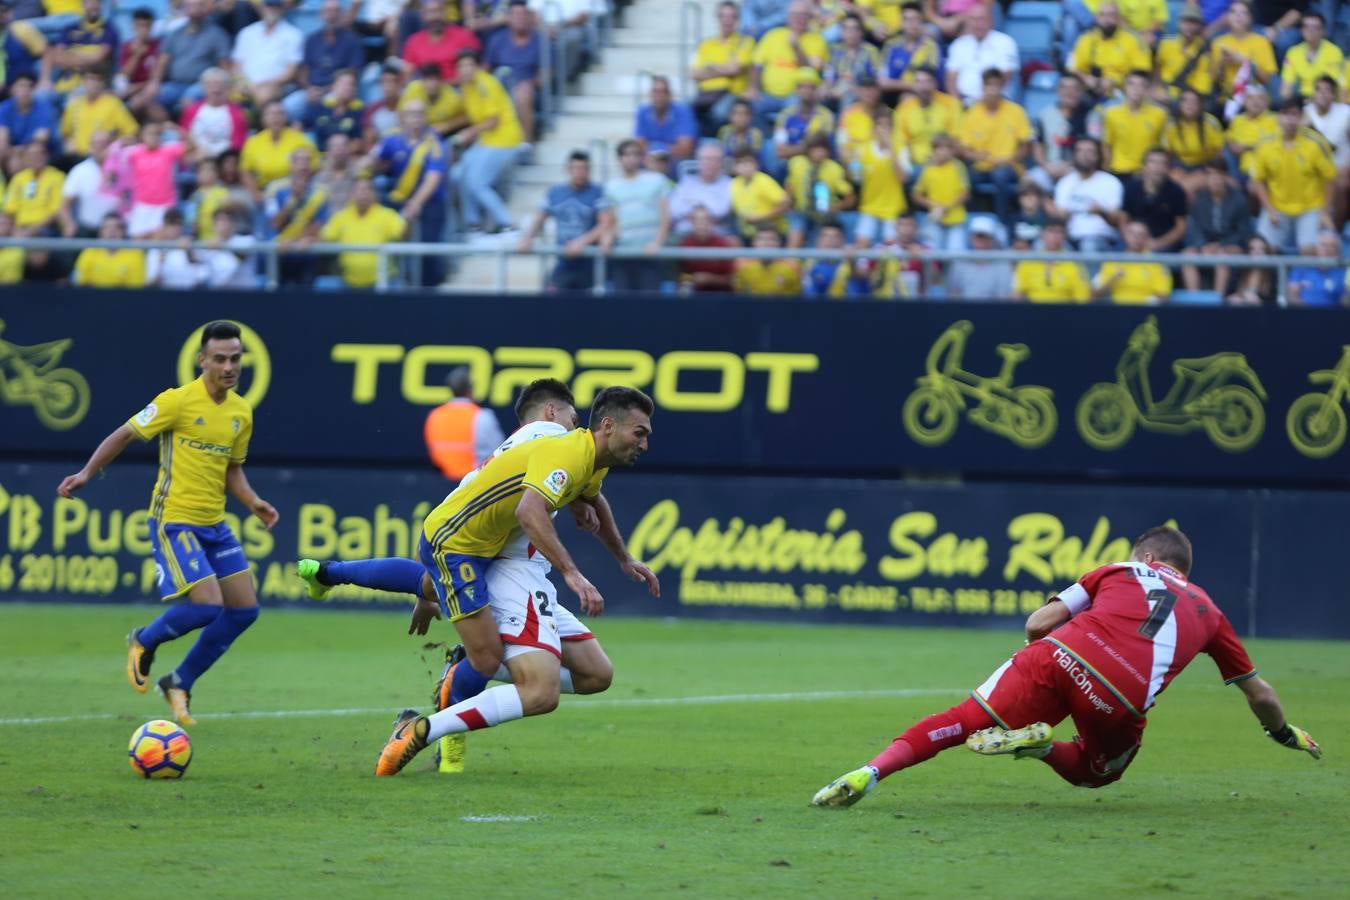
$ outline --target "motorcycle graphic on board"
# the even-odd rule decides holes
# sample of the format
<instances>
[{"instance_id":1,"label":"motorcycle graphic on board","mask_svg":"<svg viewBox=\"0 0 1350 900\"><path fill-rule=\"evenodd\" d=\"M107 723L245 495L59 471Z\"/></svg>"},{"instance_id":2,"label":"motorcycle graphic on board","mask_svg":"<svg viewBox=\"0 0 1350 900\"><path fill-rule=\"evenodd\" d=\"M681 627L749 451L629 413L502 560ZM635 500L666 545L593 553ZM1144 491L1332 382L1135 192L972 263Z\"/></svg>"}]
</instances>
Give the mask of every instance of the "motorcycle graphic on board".
<instances>
[{"instance_id":1,"label":"motorcycle graphic on board","mask_svg":"<svg viewBox=\"0 0 1350 900\"><path fill-rule=\"evenodd\" d=\"M66 430L78 424L87 414L91 400L90 388L85 378L76 370L57 366L62 356L73 344L72 339L62 339L23 347L0 339L0 402L10 406L31 405L38 420L52 430ZM0 333L4 332L4 321L0 319Z\"/></svg>"},{"instance_id":2,"label":"motorcycle graphic on board","mask_svg":"<svg viewBox=\"0 0 1350 900\"><path fill-rule=\"evenodd\" d=\"M1076 409L1076 422L1083 440L1097 450L1114 451L1129 441L1136 427L1163 434L1184 434L1201 428L1218 448L1228 452L1243 452L1253 447L1263 434L1265 421L1264 402L1268 396L1257 375L1241 353L1226 352L1200 358L1178 359L1171 364L1175 380L1162 399L1155 398L1149 381L1149 365L1160 342L1156 316L1149 316L1131 335L1116 368L1116 382L1094 384L1083 395Z\"/></svg>"},{"instance_id":3,"label":"motorcycle graphic on board","mask_svg":"<svg viewBox=\"0 0 1350 900\"><path fill-rule=\"evenodd\" d=\"M1319 459L1332 455L1343 446L1347 433L1347 418L1343 405L1350 396L1350 345L1344 345L1341 360L1334 369L1315 371L1307 377L1312 384L1325 384L1329 387L1322 392L1304 394L1296 399L1289 408L1286 419L1288 436L1295 449L1306 456Z\"/></svg>"},{"instance_id":4,"label":"motorcycle graphic on board","mask_svg":"<svg viewBox=\"0 0 1350 900\"><path fill-rule=\"evenodd\" d=\"M926 374L917 379L917 387L904 402L901 421L913 441L925 446L937 446L948 442L956 431L960 414L971 403L976 404L966 415L970 423L1004 437L1021 447L1038 448L1052 439L1057 429L1057 413L1050 388L1031 385L1013 386L1013 372L1017 364L1031 354L1025 344L999 344L996 349L1003 362L997 376L980 376L962 368L965 345L974 327L969 320L960 320L948 327L933 344L926 359Z\"/></svg>"}]
</instances>

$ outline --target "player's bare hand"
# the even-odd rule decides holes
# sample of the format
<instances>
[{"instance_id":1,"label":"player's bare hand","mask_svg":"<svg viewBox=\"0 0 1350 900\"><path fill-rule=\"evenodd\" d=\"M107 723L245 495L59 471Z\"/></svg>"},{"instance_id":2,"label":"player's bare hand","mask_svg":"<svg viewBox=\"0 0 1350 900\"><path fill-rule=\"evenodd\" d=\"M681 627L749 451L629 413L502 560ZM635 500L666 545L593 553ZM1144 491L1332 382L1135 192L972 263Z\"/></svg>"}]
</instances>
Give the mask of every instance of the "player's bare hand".
<instances>
[{"instance_id":1,"label":"player's bare hand","mask_svg":"<svg viewBox=\"0 0 1350 900\"><path fill-rule=\"evenodd\" d=\"M271 504L259 498L252 504L250 508L254 515L262 521L268 530L271 530L277 523L279 519L279 513Z\"/></svg>"},{"instance_id":2,"label":"player's bare hand","mask_svg":"<svg viewBox=\"0 0 1350 900\"><path fill-rule=\"evenodd\" d=\"M591 504L582 502L575 502L569 505L576 525L581 530L593 534L597 533L600 528L600 521L597 513Z\"/></svg>"},{"instance_id":3,"label":"player's bare hand","mask_svg":"<svg viewBox=\"0 0 1350 900\"><path fill-rule=\"evenodd\" d=\"M645 583L651 596L659 598L661 594L660 582L657 576L644 564L630 557L627 561L621 564L620 568L629 578L637 582Z\"/></svg>"},{"instance_id":4,"label":"player's bare hand","mask_svg":"<svg viewBox=\"0 0 1350 900\"><path fill-rule=\"evenodd\" d=\"M74 493L84 486L89 481L89 476L82 471L66 477L59 485L57 491L60 496L68 499L73 497Z\"/></svg>"},{"instance_id":5,"label":"player's bare hand","mask_svg":"<svg viewBox=\"0 0 1350 900\"><path fill-rule=\"evenodd\" d=\"M441 618L440 608L438 603L419 598L413 610L408 633L418 635L427 635L432 620Z\"/></svg>"},{"instance_id":6,"label":"player's bare hand","mask_svg":"<svg viewBox=\"0 0 1350 900\"><path fill-rule=\"evenodd\" d=\"M603 612L604 600L597 588L576 569L564 574L564 579L569 588L578 596L580 608L584 614L591 616L600 616Z\"/></svg>"}]
</instances>

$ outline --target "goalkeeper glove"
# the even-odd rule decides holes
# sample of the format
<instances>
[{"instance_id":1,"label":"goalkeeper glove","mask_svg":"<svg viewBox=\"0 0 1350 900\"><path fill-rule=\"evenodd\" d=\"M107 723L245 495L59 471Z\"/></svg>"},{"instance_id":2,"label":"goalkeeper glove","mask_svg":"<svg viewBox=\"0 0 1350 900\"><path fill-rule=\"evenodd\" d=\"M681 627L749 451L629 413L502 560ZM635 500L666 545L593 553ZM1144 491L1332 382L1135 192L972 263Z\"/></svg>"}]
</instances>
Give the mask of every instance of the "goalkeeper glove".
<instances>
[{"instance_id":1,"label":"goalkeeper glove","mask_svg":"<svg viewBox=\"0 0 1350 900\"><path fill-rule=\"evenodd\" d=\"M1267 729L1265 733L1278 743L1288 748L1307 752L1315 759L1320 759L1322 755L1322 750L1316 741L1305 731L1297 726L1287 723L1281 729L1274 731Z\"/></svg>"}]
</instances>

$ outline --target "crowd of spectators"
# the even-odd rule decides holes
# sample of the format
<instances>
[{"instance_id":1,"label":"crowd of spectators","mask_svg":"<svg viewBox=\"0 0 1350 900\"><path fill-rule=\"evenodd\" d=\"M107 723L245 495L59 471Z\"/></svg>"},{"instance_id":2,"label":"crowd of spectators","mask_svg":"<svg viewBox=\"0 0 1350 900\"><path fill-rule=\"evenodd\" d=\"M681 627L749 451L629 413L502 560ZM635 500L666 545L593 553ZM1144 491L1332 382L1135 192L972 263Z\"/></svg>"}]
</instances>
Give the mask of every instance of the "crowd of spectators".
<instances>
[{"instance_id":1,"label":"crowd of spectators","mask_svg":"<svg viewBox=\"0 0 1350 900\"><path fill-rule=\"evenodd\" d=\"M177 250L94 247L77 253L6 248L0 255L0 282L45 281L100 287L248 287L261 282L259 240L279 243L281 282L309 285L324 277L352 287L369 287L379 278L379 255L350 251L331 263L305 250L315 241L376 245L403 240L514 240L515 225L502 196L540 127L537 112L551 44L563 78L579 76L597 49L589 20L624 4L603 0L349 0L154 0L158 5L111 16L103 0L0 0L0 188L0 236L171 241ZM429 256L400 273L410 283L436 285L444 276L442 260Z\"/></svg>"},{"instance_id":2,"label":"crowd of spectators","mask_svg":"<svg viewBox=\"0 0 1350 900\"><path fill-rule=\"evenodd\" d=\"M1170 5L1160 0L1070 0L1062 5L976 0L749 0L717 6L718 34L703 40L690 64L694 88L685 101L675 99L667 79L656 77L634 124L634 139L619 147L620 178L591 186L580 154L570 164L570 185L551 191L528 238L552 215L569 249L584 246L787 247L832 250L830 259L685 261L665 271L657 262L611 265L615 287L842 297L1021 299L1037 302L1161 303L1184 296L1189 302L1276 303L1274 274L1261 268L1133 262L1133 254L1323 256L1327 266L1294 269L1286 300L1302 306L1350 303L1340 251L1350 173L1350 74L1322 10L1339 4L1222 0ZM1057 262L974 259L945 266L914 260L860 260L849 250L881 246L958 251L1041 250L1066 254ZM589 267L567 259L555 272L556 287L588 287ZM1123 262L1087 266L1072 258L1077 253L1124 253Z\"/></svg>"},{"instance_id":3,"label":"crowd of spectators","mask_svg":"<svg viewBox=\"0 0 1350 900\"><path fill-rule=\"evenodd\" d=\"M499 246L531 247L550 218L566 254L550 277L557 290L592 288L587 246L645 253L669 246L830 250L828 259L611 260L606 270L615 289L747 292L832 297L1022 299L1037 302L1157 303L1182 298L1239 304L1335 305L1350 302L1340 261L1350 179L1350 70L1339 46L1341 4L1331 0L1066 0L1062 5L1012 0L756 0L718 4L716 33L696 47L689 94L657 75L605 184L593 183L589 155L572 153L565 182L547 191L533 222L515 223L503 196L535 137L546 56L575 76L597 50L588 20L623 4L604 0L309 0L297 13L286 0L173 0L167 11L138 10L114 25L100 0L0 0L0 42L6 98L0 104L0 165L5 181L0 234L181 240L181 251L4 252L0 280L67 280L90 285L189 287L257 283L256 240L281 243L281 280L308 285L325 274L325 263L305 250L315 240L363 244L491 238ZM1041 250L1065 254L1057 261L858 259L854 249ZM1202 264L1214 255L1323 257L1326 264L1296 269L1282 298L1268 269ZM327 274L359 288L378 280L378 256L352 252ZM401 273L411 284L437 284L445 274L442 260L427 256ZM1176 252L1197 258L1174 269L1128 256ZM1124 262L1084 265L1074 253L1124 252Z\"/></svg>"}]
</instances>

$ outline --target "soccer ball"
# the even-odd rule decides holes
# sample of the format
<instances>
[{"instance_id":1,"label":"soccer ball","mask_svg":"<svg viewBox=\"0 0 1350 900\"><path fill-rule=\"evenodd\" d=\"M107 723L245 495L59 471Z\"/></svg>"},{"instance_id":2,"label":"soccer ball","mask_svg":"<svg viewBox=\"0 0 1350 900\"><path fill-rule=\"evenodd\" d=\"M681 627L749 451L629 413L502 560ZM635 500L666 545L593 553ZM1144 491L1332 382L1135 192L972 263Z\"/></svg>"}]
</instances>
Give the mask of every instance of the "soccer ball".
<instances>
[{"instance_id":1,"label":"soccer ball","mask_svg":"<svg viewBox=\"0 0 1350 900\"><path fill-rule=\"evenodd\" d=\"M165 720L153 720L138 727L131 737L128 754L131 768L146 779L174 779L182 777L190 762L193 754L191 742L186 732L175 723Z\"/></svg>"}]
</instances>

